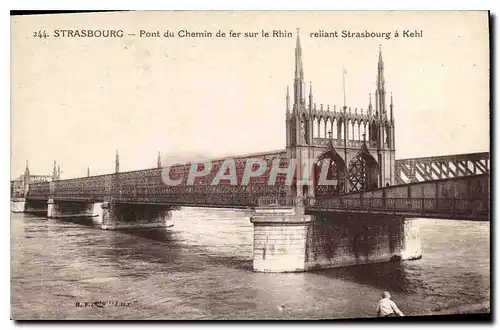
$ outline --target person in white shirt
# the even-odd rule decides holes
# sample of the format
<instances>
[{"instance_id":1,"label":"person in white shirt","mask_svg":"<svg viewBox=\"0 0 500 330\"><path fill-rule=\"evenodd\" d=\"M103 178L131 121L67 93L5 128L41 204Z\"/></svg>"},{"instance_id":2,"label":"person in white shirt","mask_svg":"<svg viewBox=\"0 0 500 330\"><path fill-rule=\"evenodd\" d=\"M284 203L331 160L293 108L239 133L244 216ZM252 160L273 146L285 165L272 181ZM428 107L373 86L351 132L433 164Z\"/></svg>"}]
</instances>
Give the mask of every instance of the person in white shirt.
<instances>
[{"instance_id":1,"label":"person in white shirt","mask_svg":"<svg viewBox=\"0 0 500 330\"><path fill-rule=\"evenodd\" d=\"M390 299L391 297L389 293L390 292L384 292L382 295L382 299L379 300L377 307L377 316L387 317L394 316L404 316L404 315L399 309L395 303Z\"/></svg>"}]
</instances>

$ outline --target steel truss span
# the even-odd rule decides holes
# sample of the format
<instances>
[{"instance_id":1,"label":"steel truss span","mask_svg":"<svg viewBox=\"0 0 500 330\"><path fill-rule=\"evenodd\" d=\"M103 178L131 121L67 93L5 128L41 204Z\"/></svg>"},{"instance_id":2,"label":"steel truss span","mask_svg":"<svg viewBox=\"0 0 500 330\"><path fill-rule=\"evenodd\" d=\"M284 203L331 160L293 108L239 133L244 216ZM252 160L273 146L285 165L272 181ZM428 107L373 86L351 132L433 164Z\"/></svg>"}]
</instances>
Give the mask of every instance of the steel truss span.
<instances>
[{"instance_id":1,"label":"steel truss span","mask_svg":"<svg viewBox=\"0 0 500 330\"><path fill-rule=\"evenodd\" d=\"M450 178L489 173L490 169L490 157L488 152L483 153L476 153L442 156L402 159L396 160L396 180L398 184L403 184L413 182L422 182L432 180Z\"/></svg>"}]
</instances>

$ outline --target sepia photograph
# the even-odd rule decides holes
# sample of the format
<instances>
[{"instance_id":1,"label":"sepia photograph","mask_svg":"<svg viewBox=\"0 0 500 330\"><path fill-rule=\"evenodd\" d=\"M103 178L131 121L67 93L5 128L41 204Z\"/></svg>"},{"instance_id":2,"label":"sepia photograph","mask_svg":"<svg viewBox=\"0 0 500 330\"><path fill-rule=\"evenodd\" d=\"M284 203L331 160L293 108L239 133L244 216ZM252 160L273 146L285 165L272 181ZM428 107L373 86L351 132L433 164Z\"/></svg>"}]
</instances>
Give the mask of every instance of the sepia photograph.
<instances>
[{"instance_id":1,"label":"sepia photograph","mask_svg":"<svg viewBox=\"0 0 500 330\"><path fill-rule=\"evenodd\" d=\"M12 320L369 320L492 320L491 310L490 145L490 13L486 11L116 11L108 12L38 13L10 12L10 316Z\"/></svg>"}]
</instances>

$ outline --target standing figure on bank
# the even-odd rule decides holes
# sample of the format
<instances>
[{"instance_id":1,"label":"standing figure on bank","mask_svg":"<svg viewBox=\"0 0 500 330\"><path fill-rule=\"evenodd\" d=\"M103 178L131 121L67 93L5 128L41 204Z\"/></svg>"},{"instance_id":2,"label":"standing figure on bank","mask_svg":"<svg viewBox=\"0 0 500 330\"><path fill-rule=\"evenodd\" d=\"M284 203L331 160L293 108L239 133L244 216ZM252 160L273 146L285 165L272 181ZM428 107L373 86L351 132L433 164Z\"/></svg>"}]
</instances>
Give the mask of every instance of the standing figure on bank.
<instances>
[{"instance_id":1,"label":"standing figure on bank","mask_svg":"<svg viewBox=\"0 0 500 330\"><path fill-rule=\"evenodd\" d=\"M395 303L390 299L391 297L389 293L390 292L383 292L382 297L379 301L377 307L377 316L382 317L404 316L404 315L399 309Z\"/></svg>"}]
</instances>

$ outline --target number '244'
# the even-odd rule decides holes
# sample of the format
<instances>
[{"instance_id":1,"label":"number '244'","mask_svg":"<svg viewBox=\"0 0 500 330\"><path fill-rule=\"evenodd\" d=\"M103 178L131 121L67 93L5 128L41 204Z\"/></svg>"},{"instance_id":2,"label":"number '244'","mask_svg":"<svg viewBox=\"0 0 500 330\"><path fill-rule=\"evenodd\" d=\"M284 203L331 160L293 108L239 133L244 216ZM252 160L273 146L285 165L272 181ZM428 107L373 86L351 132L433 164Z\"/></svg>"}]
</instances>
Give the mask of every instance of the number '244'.
<instances>
[{"instance_id":1,"label":"number '244'","mask_svg":"<svg viewBox=\"0 0 500 330\"><path fill-rule=\"evenodd\" d=\"M36 37L41 38L45 38L49 37L49 36L45 30L40 30L38 31L34 31L33 33L33 37L36 38Z\"/></svg>"}]
</instances>

